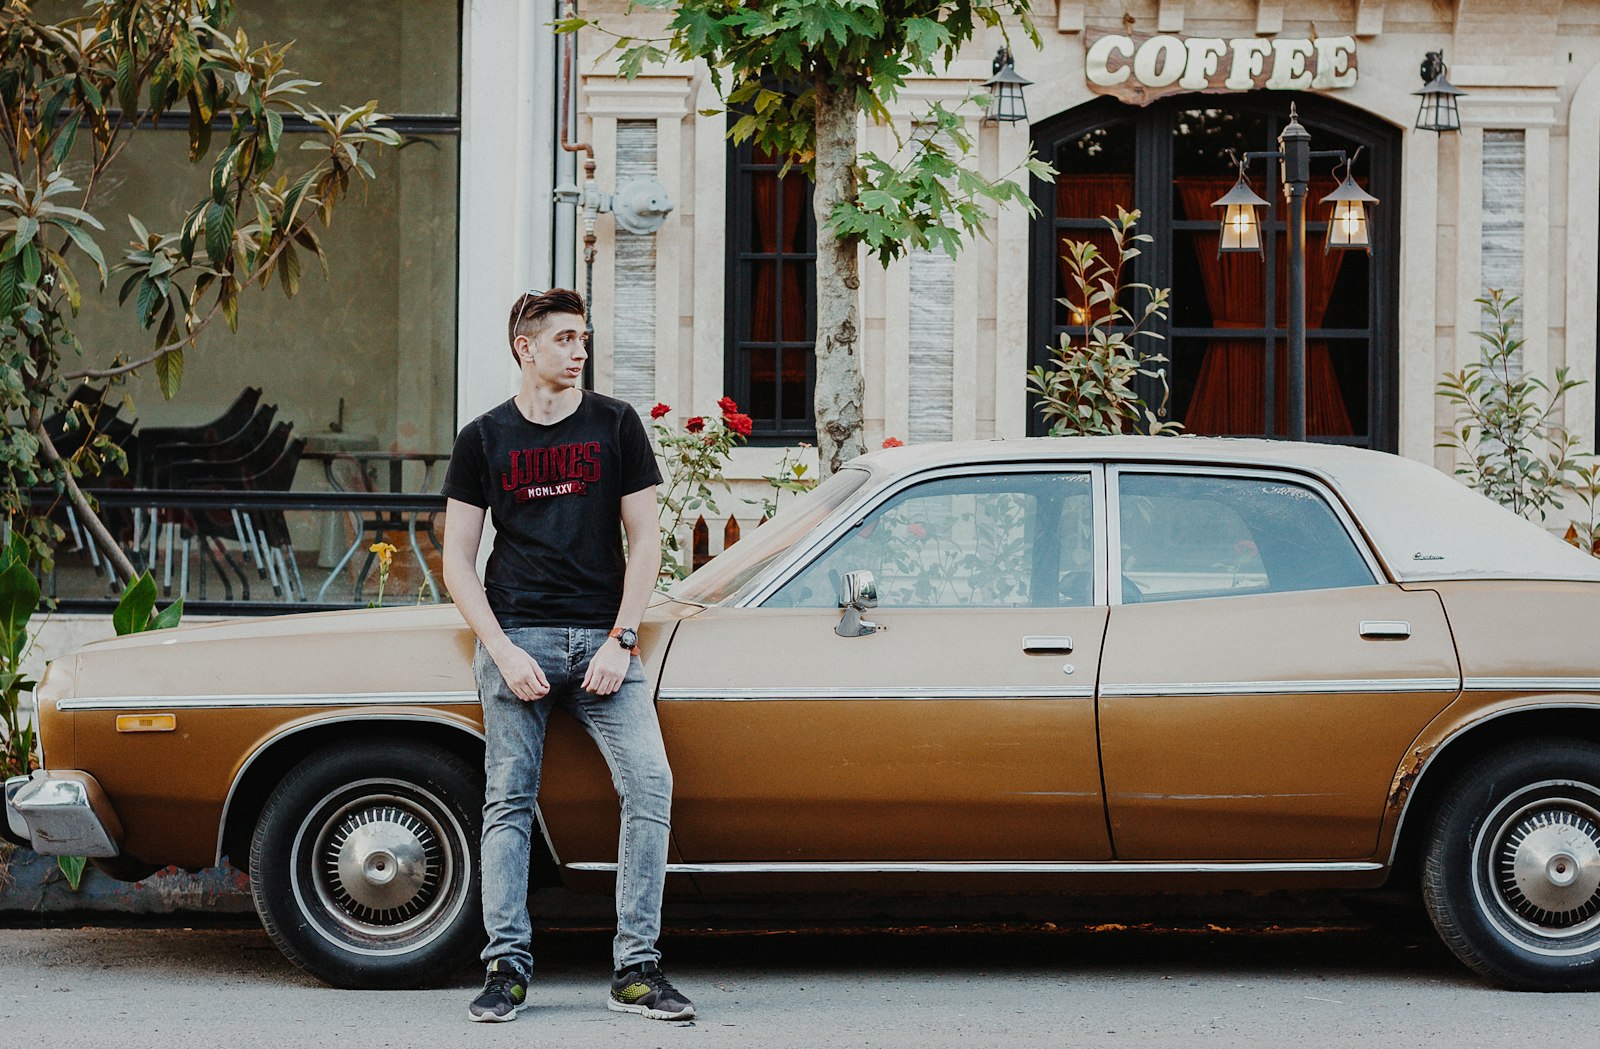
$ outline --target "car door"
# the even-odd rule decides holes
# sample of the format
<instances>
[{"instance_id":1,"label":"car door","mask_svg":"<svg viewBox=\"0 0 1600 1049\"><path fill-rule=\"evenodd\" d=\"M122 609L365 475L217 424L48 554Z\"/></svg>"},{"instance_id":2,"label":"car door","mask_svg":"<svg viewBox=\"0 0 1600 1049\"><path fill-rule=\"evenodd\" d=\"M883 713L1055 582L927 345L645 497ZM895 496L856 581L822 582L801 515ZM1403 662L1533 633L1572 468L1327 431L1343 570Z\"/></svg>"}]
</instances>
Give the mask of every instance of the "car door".
<instances>
[{"instance_id":1,"label":"car door","mask_svg":"<svg viewBox=\"0 0 1600 1049\"><path fill-rule=\"evenodd\" d=\"M1094 683L1106 616L1096 493L1100 479L1091 469L1034 469L945 474L906 484L865 507L806 565L754 596L754 607L714 607L679 624L662 673L658 708L675 777L673 832L686 861L693 863L836 863L1053 860L1109 858L1094 727ZM839 636L838 578L854 570L874 573L880 605L865 614L879 629L863 636Z\"/></svg>"},{"instance_id":2,"label":"car door","mask_svg":"<svg viewBox=\"0 0 1600 1049\"><path fill-rule=\"evenodd\" d=\"M1437 593L1387 584L1332 493L1313 481L1267 473L1171 471L1153 467L1123 467L1109 477L1112 558L1118 572L1103 662L1099 714L1109 817L1117 858L1135 860L1314 860L1370 857L1395 770L1418 731L1459 693L1460 677L1453 643Z\"/></svg>"}]
</instances>

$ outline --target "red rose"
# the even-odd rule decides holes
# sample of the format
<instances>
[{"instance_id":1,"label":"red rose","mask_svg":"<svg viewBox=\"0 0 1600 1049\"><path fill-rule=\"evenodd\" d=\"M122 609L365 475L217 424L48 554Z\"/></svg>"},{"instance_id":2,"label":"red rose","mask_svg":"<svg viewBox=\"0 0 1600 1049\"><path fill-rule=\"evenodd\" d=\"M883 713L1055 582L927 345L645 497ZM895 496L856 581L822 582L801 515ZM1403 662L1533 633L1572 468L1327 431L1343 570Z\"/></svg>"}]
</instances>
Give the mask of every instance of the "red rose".
<instances>
[{"instance_id":1,"label":"red rose","mask_svg":"<svg viewBox=\"0 0 1600 1049\"><path fill-rule=\"evenodd\" d=\"M904 443L901 439L892 436L884 439L882 444L882 448L904 447Z\"/></svg>"},{"instance_id":2,"label":"red rose","mask_svg":"<svg viewBox=\"0 0 1600 1049\"><path fill-rule=\"evenodd\" d=\"M690 433L699 433L704 429L705 421L703 417L696 416L691 418L686 421L685 426L686 431Z\"/></svg>"},{"instance_id":3,"label":"red rose","mask_svg":"<svg viewBox=\"0 0 1600 1049\"><path fill-rule=\"evenodd\" d=\"M725 416L725 421L728 427L745 437L749 437L753 429L753 422L749 416L741 413L734 412Z\"/></svg>"},{"instance_id":4,"label":"red rose","mask_svg":"<svg viewBox=\"0 0 1600 1049\"><path fill-rule=\"evenodd\" d=\"M663 403L657 403L650 411L650 417L653 419L659 419L668 414L671 410L670 406Z\"/></svg>"},{"instance_id":5,"label":"red rose","mask_svg":"<svg viewBox=\"0 0 1600 1049\"><path fill-rule=\"evenodd\" d=\"M907 534L914 539L922 539L926 537L927 533L926 528L920 523L913 523L907 525Z\"/></svg>"},{"instance_id":6,"label":"red rose","mask_svg":"<svg viewBox=\"0 0 1600 1049\"><path fill-rule=\"evenodd\" d=\"M726 416L732 415L738 413L738 407L735 401L730 397L725 396L718 401L718 406L722 413Z\"/></svg>"}]
</instances>

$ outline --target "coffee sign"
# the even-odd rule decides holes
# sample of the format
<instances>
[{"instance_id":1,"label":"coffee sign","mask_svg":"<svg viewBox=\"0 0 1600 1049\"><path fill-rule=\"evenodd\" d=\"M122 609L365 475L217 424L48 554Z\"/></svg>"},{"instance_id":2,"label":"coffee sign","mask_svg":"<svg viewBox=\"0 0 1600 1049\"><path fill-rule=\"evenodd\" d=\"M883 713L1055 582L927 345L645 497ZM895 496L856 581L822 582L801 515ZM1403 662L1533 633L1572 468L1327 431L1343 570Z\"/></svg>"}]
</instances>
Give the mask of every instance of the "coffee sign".
<instances>
[{"instance_id":1,"label":"coffee sign","mask_svg":"<svg viewBox=\"0 0 1600 1049\"><path fill-rule=\"evenodd\" d=\"M1237 92L1255 89L1284 90L1330 90L1354 86L1357 80L1356 40L1351 36L1304 38L1273 38L1245 37L1232 39L1127 33L1090 29L1084 36L1086 51L1086 74L1091 90L1142 105L1166 95L1182 92Z\"/></svg>"}]
</instances>

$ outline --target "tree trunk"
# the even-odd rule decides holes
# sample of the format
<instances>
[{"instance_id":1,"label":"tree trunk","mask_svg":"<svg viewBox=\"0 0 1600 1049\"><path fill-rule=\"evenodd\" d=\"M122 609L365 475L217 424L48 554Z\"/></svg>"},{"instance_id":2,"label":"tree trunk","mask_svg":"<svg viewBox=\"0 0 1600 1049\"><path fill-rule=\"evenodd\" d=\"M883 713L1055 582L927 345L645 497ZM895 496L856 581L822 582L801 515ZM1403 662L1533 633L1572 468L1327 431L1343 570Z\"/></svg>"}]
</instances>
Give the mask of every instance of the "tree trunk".
<instances>
[{"instance_id":1,"label":"tree trunk","mask_svg":"<svg viewBox=\"0 0 1600 1049\"><path fill-rule=\"evenodd\" d=\"M816 300L817 304L815 409L820 465L824 475L831 475L845 462L864 453L863 428L864 379L859 356L859 280L856 241L836 239L827 232L827 222L837 202L855 199L856 115L854 92L833 87L819 77L815 90L816 143L814 208L817 226Z\"/></svg>"}]
</instances>

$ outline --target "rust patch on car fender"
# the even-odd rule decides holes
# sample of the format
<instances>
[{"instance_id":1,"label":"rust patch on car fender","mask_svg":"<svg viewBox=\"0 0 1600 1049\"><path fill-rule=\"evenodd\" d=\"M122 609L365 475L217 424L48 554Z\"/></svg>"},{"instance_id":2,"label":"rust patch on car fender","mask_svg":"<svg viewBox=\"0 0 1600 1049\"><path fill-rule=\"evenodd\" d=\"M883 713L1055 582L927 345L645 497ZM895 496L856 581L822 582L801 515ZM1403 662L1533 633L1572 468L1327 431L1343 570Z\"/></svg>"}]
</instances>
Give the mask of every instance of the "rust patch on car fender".
<instances>
[{"instance_id":1,"label":"rust patch on car fender","mask_svg":"<svg viewBox=\"0 0 1600 1049\"><path fill-rule=\"evenodd\" d=\"M1437 748L1437 743L1414 749L1411 755L1412 760L1409 769L1400 773L1395 780L1388 795L1388 804L1392 807L1403 806L1415 784L1417 778L1431 756Z\"/></svg>"}]
</instances>

